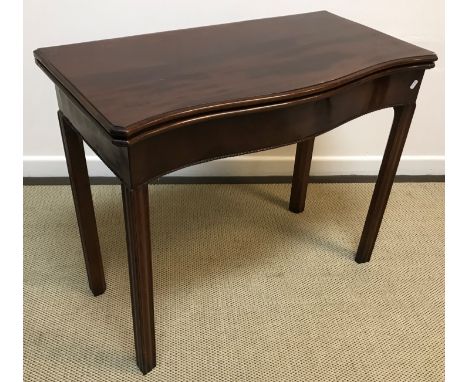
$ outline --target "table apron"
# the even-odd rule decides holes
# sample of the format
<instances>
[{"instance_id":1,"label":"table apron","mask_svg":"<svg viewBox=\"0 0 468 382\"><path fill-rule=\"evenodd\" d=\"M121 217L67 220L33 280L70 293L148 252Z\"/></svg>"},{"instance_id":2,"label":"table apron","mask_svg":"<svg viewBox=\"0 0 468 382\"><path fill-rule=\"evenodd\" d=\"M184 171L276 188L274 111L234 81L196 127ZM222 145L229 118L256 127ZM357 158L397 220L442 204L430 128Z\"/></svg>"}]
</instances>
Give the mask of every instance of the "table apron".
<instances>
[{"instance_id":1,"label":"table apron","mask_svg":"<svg viewBox=\"0 0 468 382\"><path fill-rule=\"evenodd\" d=\"M406 70L401 70L357 81L324 94L302 99L275 104L225 112L220 112L167 126L146 134L142 137L117 144L91 116L61 89L57 88L60 109L87 143L121 180L130 187L136 187L153 179L181 168L215 159L259 151L296 143L329 131L355 118L380 109L415 103L425 69L413 68Z\"/></svg>"},{"instance_id":2,"label":"table apron","mask_svg":"<svg viewBox=\"0 0 468 382\"><path fill-rule=\"evenodd\" d=\"M129 169L128 147L119 146L115 144L110 136L105 130L73 97L70 93L56 85L56 91L59 109L70 122L72 126L82 137L87 144L108 167L124 184L131 184L131 179Z\"/></svg>"}]
</instances>

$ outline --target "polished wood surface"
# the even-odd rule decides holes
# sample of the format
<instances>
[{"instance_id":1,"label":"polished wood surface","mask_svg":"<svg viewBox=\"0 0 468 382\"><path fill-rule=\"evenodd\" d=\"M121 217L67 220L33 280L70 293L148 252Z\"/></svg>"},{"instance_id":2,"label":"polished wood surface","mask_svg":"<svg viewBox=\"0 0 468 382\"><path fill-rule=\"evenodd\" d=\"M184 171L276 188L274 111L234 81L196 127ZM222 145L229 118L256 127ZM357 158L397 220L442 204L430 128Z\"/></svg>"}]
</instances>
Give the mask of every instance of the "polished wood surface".
<instances>
[{"instance_id":1,"label":"polished wood surface","mask_svg":"<svg viewBox=\"0 0 468 382\"><path fill-rule=\"evenodd\" d=\"M156 365L154 327L152 269L147 182L181 168L206 161L298 143L289 210L298 213L304 210L314 138L364 114L385 108L394 108L395 116L356 257L358 263L369 261L375 244L425 71L433 66L437 56L431 52L327 12L313 13L153 34L35 50L36 62L55 83L65 149L91 289L97 295L105 289L104 279L82 139L121 180L126 229L133 319L137 363L144 374Z\"/></svg>"},{"instance_id":2,"label":"polished wood surface","mask_svg":"<svg viewBox=\"0 0 468 382\"><path fill-rule=\"evenodd\" d=\"M304 210L310 169L315 138L310 139L297 143L291 191L290 197L289 210L296 213L300 213Z\"/></svg>"},{"instance_id":3,"label":"polished wood surface","mask_svg":"<svg viewBox=\"0 0 468 382\"><path fill-rule=\"evenodd\" d=\"M298 142L325 133L350 120L373 111L416 101L421 82L427 65L419 65L386 70L332 90L298 100L284 102L279 104L215 113L205 116L172 123L169 128L161 128L143 133L126 141L114 141L86 111L64 88L57 87L59 107L67 116L89 145L121 180L130 187L135 187L180 168L210 160L273 148ZM413 81L417 81L417 86L410 88Z\"/></svg>"},{"instance_id":4,"label":"polished wood surface","mask_svg":"<svg viewBox=\"0 0 468 382\"><path fill-rule=\"evenodd\" d=\"M144 375L156 366L155 338L154 331L153 284L149 214L148 195L148 186L144 185L134 189L129 189L122 185L122 195L125 221L131 294L134 335L137 364Z\"/></svg>"},{"instance_id":5,"label":"polished wood surface","mask_svg":"<svg viewBox=\"0 0 468 382\"><path fill-rule=\"evenodd\" d=\"M126 139L143 131L155 128L166 122L205 114L209 112L284 101L325 91L388 68L413 64L431 63L438 58L431 52L325 11L219 25L38 49L34 53L39 64L62 86L115 138Z\"/></svg>"},{"instance_id":6,"label":"polished wood surface","mask_svg":"<svg viewBox=\"0 0 468 382\"><path fill-rule=\"evenodd\" d=\"M416 106L414 103L394 108L394 118L388 141L375 187L357 252L355 259L358 263L369 262L376 241L387 203L391 190L400 159Z\"/></svg>"},{"instance_id":7,"label":"polished wood surface","mask_svg":"<svg viewBox=\"0 0 468 382\"><path fill-rule=\"evenodd\" d=\"M96 222L85 156L82 138L74 129L62 112L58 111L58 116L67 164L77 219L82 245L88 279L89 286L93 294L97 296L105 292L106 286Z\"/></svg>"}]
</instances>

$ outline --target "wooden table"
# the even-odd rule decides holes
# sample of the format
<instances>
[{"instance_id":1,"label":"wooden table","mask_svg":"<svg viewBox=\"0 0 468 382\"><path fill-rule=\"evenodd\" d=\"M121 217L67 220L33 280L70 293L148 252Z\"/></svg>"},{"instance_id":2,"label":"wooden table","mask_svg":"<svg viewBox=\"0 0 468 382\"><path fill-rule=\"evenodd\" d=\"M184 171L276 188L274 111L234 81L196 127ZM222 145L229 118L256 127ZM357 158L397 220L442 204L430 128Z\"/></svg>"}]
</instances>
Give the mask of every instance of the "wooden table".
<instances>
[{"instance_id":1,"label":"wooden table","mask_svg":"<svg viewBox=\"0 0 468 382\"><path fill-rule=\"evenodd\" d=\"M34 54L37 63L55 84L59 108L58 114L70 178L90 288L94 295L102 294L106 288L83 144L83 139L121 181L125 220L137 364L145 375L156 365L155 350L152 269L148 206L148 181L172 171L201 162L297 143L297 147L289 209L297 213L303 211L315 137L361 115L384 108L394 107L394 119L356 257L358 263L369 262L415 108L415 103L425 70L433 67L437 57L434 53L327 12L316 12L296 15L37 49Z\"/></svg>"}]
</instances>

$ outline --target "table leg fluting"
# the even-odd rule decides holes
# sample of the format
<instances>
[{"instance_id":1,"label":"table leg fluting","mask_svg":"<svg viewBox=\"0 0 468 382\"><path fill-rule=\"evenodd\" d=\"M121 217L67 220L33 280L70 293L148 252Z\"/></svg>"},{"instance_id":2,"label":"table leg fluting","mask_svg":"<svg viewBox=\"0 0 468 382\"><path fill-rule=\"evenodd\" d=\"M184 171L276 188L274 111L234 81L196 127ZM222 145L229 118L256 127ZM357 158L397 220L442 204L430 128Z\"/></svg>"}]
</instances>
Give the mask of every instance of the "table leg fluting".
<instances>
[{"instance_id":1,"label":"table leg fluting","mask_svg":"<svg viewBox=\"0 0 468 382\"><path fill-rule=\"evenodd\" d=\"M314 143L314 137L305 141L297 143L295 160L292 184L290 197L289 210L296 213L300 213L304 210L308 184L311 161Z\"/></svg>"},{"instance_id":2,"label":"table leg fluting","mask_svg":"<svg viewBox=\"0 0 468 382\"><path fill-rule=\"evenodd\" d=\"M66 117L59 110L58 115L70 181L74 202L85 262L90 290L96 296L102 294L106 288L105 278L103 268L96 222L89 179L86 162L82 138L74 129Z\"/></svg>"},{"instance_id":3,"label":"table leg fluting","mask_svg":"<svg viewBox=\"0 0 468 382\"><path fill-rule=\"evenodd\" d=\"M394 108L394 118L377 180L363 230L355 259L357 263L369 262L374 247L385 210L401 156L412 119L416 105L415 104L401 105Z\"/></svg>"},{"instance_id":4,"label":"table leg fluting","mask_svg":"<svg viewBox=\"0 0 468 382\"><path fill-rule=\"evenodd\" d=\"M125 219L131 294L134 336L137 364L144 375L156 366L155 345L152 265L148 194L148 187L147 184L131 189L122 184L123 206Z\"/></svg>"}]
</instances>

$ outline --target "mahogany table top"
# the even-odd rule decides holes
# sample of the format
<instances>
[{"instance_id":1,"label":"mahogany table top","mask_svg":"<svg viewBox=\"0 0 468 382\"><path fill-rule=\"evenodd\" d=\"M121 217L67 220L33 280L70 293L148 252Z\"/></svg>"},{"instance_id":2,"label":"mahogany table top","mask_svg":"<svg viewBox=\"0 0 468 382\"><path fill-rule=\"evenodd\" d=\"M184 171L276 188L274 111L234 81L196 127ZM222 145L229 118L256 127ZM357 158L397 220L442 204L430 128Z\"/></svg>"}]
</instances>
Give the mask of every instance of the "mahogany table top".
<instances>
[{"instance_id":1,"label":"mahogany table top","mask_svg":"<svg viewBox=\"0 0 468 382\"><path fill-rule=\"evenodd\" d=\"M166 122L205 114L210 112L283 101L323 92L388 68L433 62L438 58L434 53L325 11L134 36L37 49L34 53L37 62L55 82L68 91L99 123L114 138L125 139L147 130L158 128Z\"/></svg>"}]
</instances>

